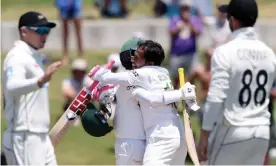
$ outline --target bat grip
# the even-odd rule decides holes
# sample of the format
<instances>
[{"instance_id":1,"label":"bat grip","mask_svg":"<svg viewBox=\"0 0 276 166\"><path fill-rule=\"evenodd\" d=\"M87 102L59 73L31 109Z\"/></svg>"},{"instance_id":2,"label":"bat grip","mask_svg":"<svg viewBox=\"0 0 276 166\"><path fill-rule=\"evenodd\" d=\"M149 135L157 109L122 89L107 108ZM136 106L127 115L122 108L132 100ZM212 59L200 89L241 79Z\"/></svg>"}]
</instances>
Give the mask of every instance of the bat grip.
<instances>
[{"instance_id":1,"label":"bat grip","mask_svg":"<svg viewBox=\"0 0 276 166\"><path fill-rule=\"evenodd\" d=\"M184 86L185 82L184 72L184 68L178 68L179 79L180 87Z\"/></svg>"},{"instance_id":2,"label":"bat grip","mask_svg":"<svg viewBox=\"0 0 276 166\"><path fill-rule=\"evenodd\" d=\"M87 88L91 93L92 91L99 83L99 81L95 81ZM105 66L106 69L110 69L113 65L115 62L114 60L110 60Z\"/></svg>"}]
</instances>

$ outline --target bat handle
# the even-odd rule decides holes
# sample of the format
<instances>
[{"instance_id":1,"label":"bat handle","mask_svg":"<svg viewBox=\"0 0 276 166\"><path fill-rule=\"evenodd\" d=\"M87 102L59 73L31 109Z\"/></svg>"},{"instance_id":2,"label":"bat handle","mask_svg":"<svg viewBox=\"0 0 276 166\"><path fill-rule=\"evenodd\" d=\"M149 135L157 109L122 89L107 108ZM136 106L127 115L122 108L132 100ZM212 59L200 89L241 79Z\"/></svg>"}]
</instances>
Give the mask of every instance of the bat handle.
<instances>
[{"instance_id":1,"label":"bat handle","mask_svg":"<svg viewBox=\"0 0 276 166\"><path fill-rule=\"evenodd\" d=\"M184 72L184 68L178 68L179 79L180 87L184 86L185 82Z\"/></svg>"}]
</instances>

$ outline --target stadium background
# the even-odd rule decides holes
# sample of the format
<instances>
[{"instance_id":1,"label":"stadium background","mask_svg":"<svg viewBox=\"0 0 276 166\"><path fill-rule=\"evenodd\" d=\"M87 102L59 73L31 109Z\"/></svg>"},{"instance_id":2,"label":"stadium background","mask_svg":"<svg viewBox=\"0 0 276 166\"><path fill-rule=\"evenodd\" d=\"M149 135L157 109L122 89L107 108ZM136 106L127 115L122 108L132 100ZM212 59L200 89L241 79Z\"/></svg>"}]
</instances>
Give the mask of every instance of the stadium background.
<instances>
[{"instance_id":1,"label":"stadium background","mask_svg":"<svg viewBox=\"0 0 276 166\"><path fill-rule=\"evenodd\" d=\"M59 165L114 165L115 163L113 144L115 139L113 132L102 138L95 138L90 136L85 133L81 126L73 127L63 139L56 149L57 158ZM16 22L21 14L29 10L34 10L39 11L47 16L51 20L57 20L57 11L53 4L54 4L53 0L1 0L1 28L8 22ZM70 66L63 67L54 75L50 85L50 99L51 121L51 127L56 122L62 111L62 102L63 102L60 90L62 80L70 75L69 68ZM154 2L153 0L131 0L128 7L132 11L126 20L132 20L153 17L152 9ZM113 52L118 52L120 48L107 48L103 49L99 48L95 48L91 49L85 49L85 57L91 67L97 64L104 64L107 60L107 55ZM276 0L258 0L260 7L260 20L268 20L272 23L276 17L276 12L274 11L276 7ZM93 0L84 0L84 22L89 21L93 23L94 20L101 21L101 18L97 9L93 5ZM61 47L60 50L56 49L52 50L50 49L42 50L42 52L49 56L49 63L54 60L59 59L62 57ZM192 125L197 139L199 135L199 128L196 117L192 117ZM6 126L5 118L1 115L1 134L2 134ZM75 50L71 48L70 57L75 58L77 54ZM213 0L213 4L227 2L229 0ZM4 58L7 50L1 50L1 62ZM1 42L5 43L5 38L1 35ZM110 26L112 26L112 22L116 22L118 20L110 20ZM270 164L276 164L275 160ZM164 65L167 66L167 59ZM47 40L48 43L53 41ZM2 111L3 107L1 103Z\"/></svg>"}]
</instances>

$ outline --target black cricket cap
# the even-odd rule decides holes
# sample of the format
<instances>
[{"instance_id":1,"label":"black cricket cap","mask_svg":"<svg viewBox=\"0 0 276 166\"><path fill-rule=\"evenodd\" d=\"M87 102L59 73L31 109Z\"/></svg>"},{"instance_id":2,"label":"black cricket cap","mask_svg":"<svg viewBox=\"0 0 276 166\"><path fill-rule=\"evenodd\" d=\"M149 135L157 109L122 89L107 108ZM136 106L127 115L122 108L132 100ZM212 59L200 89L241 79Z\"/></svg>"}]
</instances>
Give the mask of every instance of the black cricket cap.
<instances>
[{"instance_id":1,"label":"black cricket cap","mask_svg":"<svg viewBox=\"0 0 276 166\"><path fill-rule=\"evenodd\" d=\"M53 28L57 25L53 22L49 22L45 16L40 13L32 11L31 11L29 12L28 12L22 15L19 20L18 27L19 29L24 26L29 26L42 27L46 27Z\"/></svg>"},{"instance_id":2,"label":"black cricket cap","mask_svg":"<svg viewBox=\"0 0 276 166\"><path fill-rule=\"evenodd\" d=\"M246 26L250 25L254 25L257 19L258 15L258 9L257 2L254 0L231 0L229 3L229 4L222 5L218 7L219 11L223 13L227 13L232 16L236 19L240 21Z\"/></svg>"}]
</instances>

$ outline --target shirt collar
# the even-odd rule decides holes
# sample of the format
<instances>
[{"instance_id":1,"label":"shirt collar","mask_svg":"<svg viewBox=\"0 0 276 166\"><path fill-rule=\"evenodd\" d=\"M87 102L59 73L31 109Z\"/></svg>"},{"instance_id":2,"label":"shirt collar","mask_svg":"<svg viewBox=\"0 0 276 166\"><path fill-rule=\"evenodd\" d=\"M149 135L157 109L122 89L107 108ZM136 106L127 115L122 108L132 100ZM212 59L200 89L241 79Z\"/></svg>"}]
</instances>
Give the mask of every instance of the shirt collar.
<instances>
[{"instance_id":1,"label":"shirt collar","mask_svg":"<svg viewBox=\"0 0 276 166\"><path fill-rule=\"evenodd\" d=\"M16 41L14 45L17 46L18 46L25 50L28 54L32 55L32 56L37 54L37 51L33 48L30 46L25 42L21 40L17 40L19 41Z\"/></svg>"},{"instance_id":2,"label":"shirt collar","mask_svg":"<svg viewBox=\"0 0 276 166\"><path fill-rule=\"evenodd\" d=\"M245 39L258 40L260 38L258 34L256 32L253 27L247 27L245 28L241 28L237 30L236 30L231 34L230 39L241 38Z\"/></svg>"}]
</instances>

